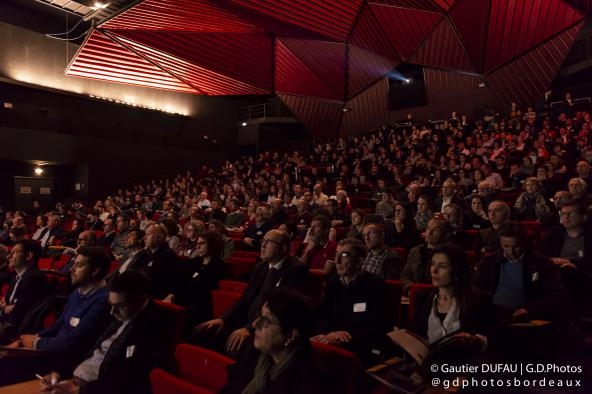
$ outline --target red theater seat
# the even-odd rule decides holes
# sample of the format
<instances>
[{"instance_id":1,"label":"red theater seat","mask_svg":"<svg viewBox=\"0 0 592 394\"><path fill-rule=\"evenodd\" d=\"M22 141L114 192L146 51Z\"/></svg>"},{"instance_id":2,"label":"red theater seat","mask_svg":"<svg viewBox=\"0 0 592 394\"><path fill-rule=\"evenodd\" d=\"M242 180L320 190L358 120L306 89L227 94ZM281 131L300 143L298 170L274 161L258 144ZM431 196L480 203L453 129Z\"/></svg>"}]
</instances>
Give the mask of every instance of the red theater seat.
<instances>
[{"instance_id":1,"label":"red theater seat","mask_svg":"<svg viewBox=\"0 0 592 394\"><path fill-rule=\"evenodd\" d=\"M185 344L179 344L176 348L176 357L178 365L179 373L181 379L194 385L215 392L219 392L225 385L228 379L227 372L227 367L235 362L234 360L213 351L196 346Z\"/></svg>"},{"instance_id":2,"label":"red theater seat","mask_svg":"<svg viewBox=\"0 0 592 394\"><path fill-rule=\"evenodd\" d=\"M159 368L155 368L150 373L150 380L153 394L211 394L216 392L195 386L174 376Z\"/></svg>"}]
</instances>

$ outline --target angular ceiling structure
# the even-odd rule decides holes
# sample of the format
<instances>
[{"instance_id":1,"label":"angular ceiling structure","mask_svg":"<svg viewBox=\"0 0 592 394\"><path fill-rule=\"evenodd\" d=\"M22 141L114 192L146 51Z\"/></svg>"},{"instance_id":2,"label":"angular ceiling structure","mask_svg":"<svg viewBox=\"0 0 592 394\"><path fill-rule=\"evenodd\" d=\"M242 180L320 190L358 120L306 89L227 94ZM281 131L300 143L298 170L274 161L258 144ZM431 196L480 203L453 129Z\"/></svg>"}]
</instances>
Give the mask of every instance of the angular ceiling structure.
<instances>
[{"instance_id":1,"label":"angular ceiling structure","mask_svg":"<svg viewBox=\"0 0 592 394\"><path fill-rule=\"evenodd\" d=\"M276 94L304 121L322 117L311 111L326 111L331 108L330 122L309 124L313 130L320 125L339 128L356 122L335 121L334 107L346 108L349 102L386 77L388 72L401 63L415 63L430 69L445 71L448 79L468 73L487 84L501 107L514 100L524 104L548 87L591 10L590 0L242 0L143 0L98 26L88 37L65 72L69 75L204 95L231 95ZM338 131L324 129L322 135Z\"/></svg>"}]
</instances>

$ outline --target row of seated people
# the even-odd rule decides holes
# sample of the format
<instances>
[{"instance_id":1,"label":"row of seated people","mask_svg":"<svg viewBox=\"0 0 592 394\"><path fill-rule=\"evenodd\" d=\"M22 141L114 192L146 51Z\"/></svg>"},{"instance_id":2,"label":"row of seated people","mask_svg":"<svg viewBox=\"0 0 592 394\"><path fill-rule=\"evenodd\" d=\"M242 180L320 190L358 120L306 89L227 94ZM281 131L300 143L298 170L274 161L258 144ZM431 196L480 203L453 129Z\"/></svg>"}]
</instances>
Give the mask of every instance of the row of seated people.
<instances>
[{"instance_id":1,"label":"row of seated people","mask_svg":"<svg viewBox=\"0 0 592 394\"><path fill-rule=\"evenodd\" d=\"M353 239L345 239L338 245L333 265L337 268L337 275L329 278L321 306L319 333L313 340L347 346L358 354L362 360L371 359L372 350L380 345L391 320L383 302L386 296L384 283L380 276L365 273L362 269L367 261L365 247L361 242ZM303 263L289 258L290 248L289 236L283 232L271 229L261 242L261 257L263 261L255 270L244 294L233 308L220 319L210 320L198 326L198 334L213 328L228 335L228 341L223 341L227 350L234 352L250 341L252 334L250 330L253 319L260 311L262 299L267 290L283 285L296 287L309 294L314 287L307 277L308 266L312 261ZM548 286L547 279L553 286L553 276L548 273L555 269L552 264L548 267L543 264L536 271L542 276L532 281L544 283L543 294L537 290L535 297L549 297L545 302L538 300L527 300L525 295L534 296L530 289L518 289L505 287L507 281L515 285L514 273L508 273L507 279L499 272L499 283L495 286L495 273L489 273L479 287L501 310L510 311L502 315L505 320L532 318L554 318L552 311L565 310L553 307L561 296L561 287ZM151 278L150 292L154 297L163 298L162 287L162 276L175 269L165 268L153 259L141 268L146 270ZM146 245L149 249L156 238L161 245L165 245L165 235L161 226L153 225L148 230ZM506 258L512 261L524 258L519 244L507 246L502 242ZM380 228L376 226L367 226L364 239L378 238ZM434 270L439 264L431 256L430 275L433 283L438 284L438 274ZM508 236L512 241L523 240L514 229ZM448 261L466 261L459 257L447 255ZM191 276L193 280L202 276L203 271L195 271ZM11 259L20 254L18 245L11 253ZM477 336L470 341L481 344L485 341ZM220 246L212 252L219 258ZM468 264L462 263L463 270L468 270ZM218 341L225 336L215 335ZM159 275L153 275L157 266ZM202 267L210 264L202 261ZM175 300L167 295L168 301ZM529 264L522 264L532 270ZM489 268L495 265L485 264ZM26 342L26 336L20 340ZM521 297L515 298L521 292Z\"/></svg>"}]
</instances>

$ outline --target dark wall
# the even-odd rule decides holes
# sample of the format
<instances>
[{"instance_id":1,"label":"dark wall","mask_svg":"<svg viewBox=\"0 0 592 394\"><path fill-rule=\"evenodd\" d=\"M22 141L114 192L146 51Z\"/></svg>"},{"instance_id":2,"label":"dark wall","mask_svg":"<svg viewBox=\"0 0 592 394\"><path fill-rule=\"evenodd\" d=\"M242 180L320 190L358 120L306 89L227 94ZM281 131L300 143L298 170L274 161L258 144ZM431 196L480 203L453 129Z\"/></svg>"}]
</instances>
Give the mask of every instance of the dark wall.
<instances>
[{"instance_id":1,"label":"dark wall","mask_svg":"<svg viewBox=\"0 0 592 394\"><path fill-rule=\"evenodd\" d=\"M222 145L210 143L208 147L191 149L76 136L39 131L0 127L1 142L0 147L0 157L5 164L0 169L0 200L12 201L10 194L13 176L32 176L33 165L26 162L33 161L50 162L56 165L48 167L48 173L44 176L55 176L58 181L57 191L61 200L78 197L100 198L112 193L116 188L134 183L138 181L168 175L178 170L189 168L195 168L202 163L216 164L225 158ZM77 191L75 187L77 183L86 186Z\"/></svg>"}]
</instances>

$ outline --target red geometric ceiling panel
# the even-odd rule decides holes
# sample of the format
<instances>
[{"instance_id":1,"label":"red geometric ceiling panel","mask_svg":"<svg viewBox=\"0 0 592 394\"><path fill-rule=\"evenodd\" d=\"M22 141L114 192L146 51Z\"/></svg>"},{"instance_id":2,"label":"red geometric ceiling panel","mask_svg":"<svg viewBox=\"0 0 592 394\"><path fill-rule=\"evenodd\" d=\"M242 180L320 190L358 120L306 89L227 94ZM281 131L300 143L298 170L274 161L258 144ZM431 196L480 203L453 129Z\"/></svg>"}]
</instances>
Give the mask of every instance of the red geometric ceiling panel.
<instances>
[{"instance_id":1,"label":"red geometric ceiling panel","mask_svg":"<svg viewBox=\"0 0 592 394\"><path fill-rule=\"evenodd\" d=\"M290 39L282 39L281 42L295 55L331 89L334 93L334 97L341 99L345 94L346 44L321 41Z\"/></svg>"},{"instance_id":2,"label":"red geometric ceiling panel","mask_svg":"<svg viewBox=\"0 0 592 394\"><path fill-rule=\"evenodd\" d=\"M385 75L395 67L398 63L392 60L383 57L353 45L349 45L348 49L349 55L349 63L348 74L349 78L348 93L348 97L353 97Z\"/></svg>"},{"instance_id":3,"label":"red geometric ceiling panel","mask_svg":"<svg viewBox=\"0 0 592 394\"><path fill-rule=\"evenodd\" d=\"M483 68L487 36L490 4L490 0L459 0L456 4L450 11L449 16L456 28L467 52L481 73Z\"/></svg>"},{"instance_id":4,"label":"red geometric ceiling panel","mask_svg":"<svg viewBox=\"0 0 592 394\"><path fill-rule=\"evenodd\" d=\"M477 72L476 68L466 52L449 22L448 18L443 18L434 31L424 42L410 59L411 62L429 66L451 69L455 69L473 72Z\"/></svg>"},{"instance_id":5,"label":"red geometric ceiling panel","mask_svg":"<svg viewBox=\"0 0 592 394\"><path fill-rule=\"evenodd\" d=\"M342 112L343 106L355 100L365 109L376 99L386 100L376 86L392 68L404 61L438 69L430 83L432 87L453 83L457 86L468 86L484 75L499 101L505 103L516 100L522 103L535 97L549 85L580 27L579 23L592 11L592 0L139 0L131 7L101 25L90 34L67 70L66 74L196 94L219 95L281 93L284 100L319 133L335 133L345 115L348 125L371 124L352 111ZM460 73L454 71L478 73L461 82L455 80ZM445 95L427 93L431 101L445 100ZM447 110L448 106L430 102L428 108Z\"/></svg>"},{"instance_id":6,"label":"red geometric ceiling panel","mask_svg":"<svg viewBox=\"0 0 592 394\"><path fill-rule=\"evenodd\" d=\"M423 40L432 30L436 24L443 16L442 14L417 10L387 6L371 4L370 7L380 25L393 46L396 49L398 57L405 59L409 57Z\"/></svg>"},{"instance_id":7,"label":"red geometric ceiling panel","mask_svg":"<svg viewBox=\"0 0 592 394\"><path fill-rule=\"evenodd\" d=\"M113 39L121 43L142 56L190 85L204 95L216 95L227 94L234 95L263 94L270 93L270 91L212 70L191 63L179 57L172 56L161 51L123 37L119 37L113 36Z\"/></svg>"},{"instance_id":8,"label":"red geometric ceiling panel","mask_svg":"<svg viewBox=\"0 0 592 394\"><path fill-rule=\"evenodd\" d=\"M500 65L566 28L583 19L583 14L561 0L529 1L503 0L491 1L491 14L489 20L489 25L485 66L486 71Z\"/></svg>"},{"instance_id":9,"label":"red geometric ceiling panel","mask_svg":"<svg viewBox=\"0 0 592 394\"><path fill-rule=\"evenodd\" d=\"M128 50L95 30L87 39L75 58L66 70L66 75L98 79L111 82L191 93L199 93L197 90L135 53Z\"/></svg>"},{"instance_id":10,"label":"red geometric ceiling panel","mask_svg":"<svg viewBox=\"0 0 592 394\"><path fill-rule=\"evenodd\" d=\"M116 36L126 38L195 65L200 68L204 68L254 86L259 86L265 91L272 91L273 81L272 76L273 64L272 55L273 43L271 37L262 34L202 33L162 32L163 31L149 32L124 30L113 32ZM254 52L258 56L253 56ZM245 70L250 70L246 74Z\"/></svg>"},{"instance_id":11,"label":"red geometric ceiling panel","mask_svg":"<svg viewBox=\"0 0 592 394\"><path fill-rule=\"evenodd\" d=\"M269 16L281 22L295 25L330 38L342 41L346 40L348 36L362 4L364 0L306 0L302 1L286 0L229 0L232 4L237 5L243 8Z\"/></svg>"},{"instance_id":12,"label":"red geometric ceiling panel","mask_svg":"<svg viewBox=\"0 0 592 394\"><path fill-rule=\"evenodd\" d=\"M338 100L343 99L328 85L295 54L280 40L276 40L276 73L275 88L277 92L297 94L307 96L321 97Z\"/></svg>"},{"instance_id":13,"label":"red geometric ceiling panel","mask_svg":"<svg viewBox=\"0 0 592 394\"><path fill-rule=\"evenodd\" d=\"M372 3L395 6L406 8L422 9L423 10L437 12L445 12L449 10L455 2L455 0L371 0L370 2Z\"/></svg>"},{"instance_id":14,"label":"red geometric ceiling panel","mask_svg":"<svg viewBox=\"0 0 592 394\"><path fill-rule=\"evenodd\" d=\"M260 28L212 4L206 0L146 0L104 23L99 27L109 29L165 30L172 31L199 32L225 32L244 33L263 32Z\"/></svg>"},{"instance_id":15,"label":"red geometric ceiling panel","mask_svg":"<svg viewBox=\"0 0 592 394\"><path fill-rule=\"evenodd\" d=\"M374 52L380 55L390 58L399 62L400 61L400 57L385 32L380 25L370 7L364 7L353 32L351 36L350 42L360 47Z\"/></svg>"},{"instance_id":16,"label":"red geometric ceiling panel","mask_svg":"<svg viewBox=\"0 0 592 394\"><path fill-rule=\"evenodd\" d=\"M548 88L576 37L585 23L582 22L511 62L486 75L486 79L490 82L491 86L502 102L505 107L509 106L511 102L516 102L522 105L532 104L543 95L544 91Z\"/></svg>"},{"instance_id":17,"label":"red geometric ceiling panel","mask_svg":"<svg viewBox=\"0 0 592 394\"><path fill-rule=\"evenodd\" d=\"M300 119L307 129L311 131L318 136L334 136L340 125L343 114L343 104L334 101L330 101L309 97L279 94L278 96L282 101L292 112L296 117Z\"/></svg>"}]
</instances>

